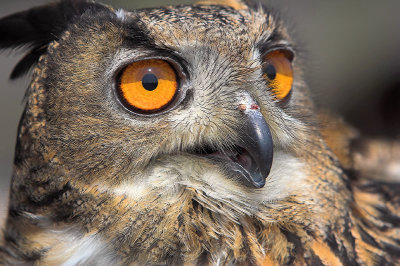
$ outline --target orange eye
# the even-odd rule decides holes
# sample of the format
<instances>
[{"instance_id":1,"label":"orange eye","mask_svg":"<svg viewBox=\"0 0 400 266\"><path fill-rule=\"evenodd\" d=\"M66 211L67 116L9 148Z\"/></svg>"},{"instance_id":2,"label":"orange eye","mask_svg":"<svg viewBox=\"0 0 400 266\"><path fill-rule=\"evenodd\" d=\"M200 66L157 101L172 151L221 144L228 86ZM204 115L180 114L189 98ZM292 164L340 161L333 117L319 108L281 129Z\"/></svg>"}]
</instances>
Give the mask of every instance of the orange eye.
<instances>
[{"instance_id":1,"label":"orange eye","mask_svg":"<svg viewBox=\"0 0 400 266\"><path fill-rule=\"evenodd\" d=\"M264 76L268 83L268 85L272 90L272 92L277 100L282 100L289 95L292 88L293 80L293 71L291 63L286 54L283 51L277 50L271 52L266 55L265 60L265 64L263 68Z\"/></svg>"},{"instance_id":2,"label":"orange eye","mask_svg":"<svg viewBox=\"0 0 400 266\"><path fill-rule=\"evenodd\" d=\"M168 105L173 100L178 88L177 76L173 68L168 62L158 59L151 59L132 63L125 68L122 72L118 89L122 102L126 104L128 107L145 112L154 112Z\"/></svg>"}]
</instances>

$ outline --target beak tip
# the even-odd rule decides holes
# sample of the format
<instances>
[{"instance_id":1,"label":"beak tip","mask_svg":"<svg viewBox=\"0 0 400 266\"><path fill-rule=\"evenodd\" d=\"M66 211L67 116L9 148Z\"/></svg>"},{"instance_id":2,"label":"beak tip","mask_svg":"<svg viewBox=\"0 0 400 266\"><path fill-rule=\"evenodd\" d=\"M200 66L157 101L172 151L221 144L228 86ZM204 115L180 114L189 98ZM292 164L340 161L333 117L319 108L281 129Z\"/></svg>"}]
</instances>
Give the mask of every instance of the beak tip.
<instances>
[{"instance_id":1,"label":"beak tip","mask_svg":"<svg viewBox=\"0 0 400 266\"><path fill-rule=\"evenodd\" d=\"M263 188L264 187L266 182L265 183L266 179L264 177L263 180L260 182L254 183L255 188Z\"/></svg>"},{"instance_id":2,"label":"beak tip","mask_svg":"<svg viewBox=\"0 0 400 266\"><path fill-rule=\"evenodd\" d=\"M257 172L259 173L252 173L249 178L247 178L248 183L249 187L258 188L262 188L264 187L266 182L266 177L269 175L262 175L261 172Z\"/></svg>"}]
</instances>

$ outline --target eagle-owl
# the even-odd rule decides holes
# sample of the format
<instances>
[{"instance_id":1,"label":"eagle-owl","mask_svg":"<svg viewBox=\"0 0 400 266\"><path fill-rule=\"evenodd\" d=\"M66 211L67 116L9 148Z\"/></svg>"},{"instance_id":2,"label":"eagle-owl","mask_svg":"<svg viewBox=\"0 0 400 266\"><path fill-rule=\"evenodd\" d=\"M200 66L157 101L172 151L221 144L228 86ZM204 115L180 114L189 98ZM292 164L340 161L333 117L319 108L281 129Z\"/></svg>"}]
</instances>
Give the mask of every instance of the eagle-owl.
<instances>
[{"instance_id":1,"label":"eagle-owl","mask_svg":"<svg viewBox=\"0 0 400 266\"><path fill-rule=\"evenodd\" d=\"M362 160L374 146L383 147L380 143L353 144L357 137L356 131L337 118L314 107L302 77L302 61L296 45L275 12L259 3L239 0L221 0L201 1L192 5L127 11L88 1L70 0L49 4L0 19L0 48L26 47L30 50L12 72L12 78L20 77L33 66L32 81L27 91L26 105L19 127L10 196L9 210L0 253L0 264L29 263L51 265L112 265L146 264L199 265L381 265L400 264L400 210L399 185L394 178L387 179L384 172L374 180L370 179Z\"/></svg>"}]
</instances>

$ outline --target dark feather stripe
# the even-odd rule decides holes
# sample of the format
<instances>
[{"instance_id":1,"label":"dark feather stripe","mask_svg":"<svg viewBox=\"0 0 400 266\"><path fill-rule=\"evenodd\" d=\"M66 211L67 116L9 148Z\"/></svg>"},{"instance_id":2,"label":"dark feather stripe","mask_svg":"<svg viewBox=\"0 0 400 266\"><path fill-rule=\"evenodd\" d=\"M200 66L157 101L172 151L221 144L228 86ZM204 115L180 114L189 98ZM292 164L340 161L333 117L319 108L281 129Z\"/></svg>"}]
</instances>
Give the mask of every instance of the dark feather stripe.
<instances>
[{"instance_id":1,"label":"dark feather stripe","mask_svg":"<svg viewBox=\"0 0 400 266\"><path fill-rule=\"evenodd\" d=\"M320 266L325 266L325 265L317 255L311 250L310 251L310 256L307 256L305 259L305 260L307 264L307 265Z\"/></svg>"},{"instance_id":2,"label":"dark feather stripe","mask_svg":"<svg viewBox=\"0 0 400 266\"><path fill-rule=\"evenodd\" d=\"M395 257L400 258L400 246L397 245L397 246L391 244L386 242L381 242L381 243L383 247L391 256Z\"/></svg>"},{"instance_id":3,"label":"dark feather stripe","mask_svg":"<svg viewBox=\"0 0 400 266\"><path fill-rule=\"evenodd\" d=\"M376 206L375 209L380 213L379 220L380 220L392 225L394 227L400 227L400 217L390 212L386 207L380 206ZM400 194L400 191L399 192Z\"/></svg>"},{"instance_id":4,"label":"dark feather stripe","mask_svg":"<svg viewBox=\"0 0 400 266\"><path fill-rule=\"evenodd\" d=\"M287 263L288 265L292 265L295 261L296 257L304 257L304 248L302 243L300 237L293 233L287 230L283 229L281 229L282 232L285 236L288 242L292 243L293 245L293 247L290 253L289 258Z\"/></svg>"},{"instance_id":5,"label":"dark feather stripe","mask_svg":"<svg viewBox=\"0 0 400 266\"><path fill-rule=\"evenodd\" d=\"M357 226L358 230L358 231L360 234L361 238L363 242L367 243L367 244L379 249L381 248L380 246L371 235L368 234L361 226Z\"/></svg>"},{"instance_id":6,"label":"dark feather stripe","mask_svg":"<svg viewBox=\"0 0 400 266\"><path fill-rule=\"evenodd\" d=\"M30 201L33 206L38 207L51 205L54 202L61 198L63 194L71 190L72 189L69 183L66 183L60 190L52 191L40 198L39 200L34 198L30 197Z\"/></svg>"},{"instance_id":7,"label":"dark feather stripe","mask_svg":"<svg viewBox=\"0 0 400 266\"><path fill-rule=\"evenodd\" d=\"M326 243L328 246L332 251L340 260L344 265L351 265L356 263L354 258L350 258L346 249L343 245L344 244L339 245L337 238L333 235L332 234L328 234L328 236L326 240ZM346 235L346 237L353 237L350 235Z\"/></svg>"}]
</instances>

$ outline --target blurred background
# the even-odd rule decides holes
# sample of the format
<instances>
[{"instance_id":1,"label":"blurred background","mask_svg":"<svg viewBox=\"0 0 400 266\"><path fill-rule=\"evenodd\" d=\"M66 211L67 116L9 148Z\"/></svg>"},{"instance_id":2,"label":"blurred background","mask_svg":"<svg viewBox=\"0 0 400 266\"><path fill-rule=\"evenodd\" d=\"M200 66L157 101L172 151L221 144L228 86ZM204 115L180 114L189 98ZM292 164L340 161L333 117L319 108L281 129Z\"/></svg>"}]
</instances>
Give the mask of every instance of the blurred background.
<instances>
[{"instance_id":1,"label":"blurred background","mask_svg":"<svg viewBox=\"0 0 400 266\"><path fill-rule=\"evenodd\" d=\"M306 78L313 93L315 101L322 107L339 113L368 136L398 138L400 130L400 0L377 1L373 0L352 0L332 1L310 0L271 0L265 2L281 11L291 31L305 55ZM21 55L16 55L9 51L2 51L0 55L0 139L0 223L6 212L9 186L18 121L23 108L22 100L29 81L29 76L12 82L8 80L9 74ZM48 0L0 0L0 17L48 2ZM105 2L117 7L129 9L174 4L188 4L193 1L166 1L154 0L126 1L110 0Z\"/></svg>"}]
</instances>

